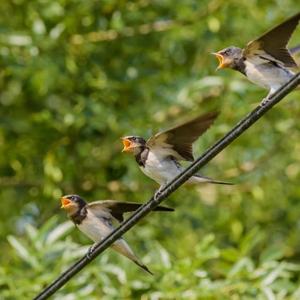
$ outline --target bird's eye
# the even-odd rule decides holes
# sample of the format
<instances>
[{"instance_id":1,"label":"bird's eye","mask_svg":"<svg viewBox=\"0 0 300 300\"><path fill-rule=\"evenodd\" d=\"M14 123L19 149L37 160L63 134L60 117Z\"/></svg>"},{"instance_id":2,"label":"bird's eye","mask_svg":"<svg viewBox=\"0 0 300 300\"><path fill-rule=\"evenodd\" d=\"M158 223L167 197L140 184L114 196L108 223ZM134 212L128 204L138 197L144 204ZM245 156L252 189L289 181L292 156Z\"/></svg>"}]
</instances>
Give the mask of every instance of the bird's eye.
<instances>
[{"instance_id":1,"label":"bird's eye","mask_svg":"<svg viewBox=\"0 0 300 300\"><path fill-rule=\"evenodd\" d=\"M136 137L132 137L132 140L135 141L136 141Z\"/></svg>"},{"instance_id":2,"label":"bird's eye","mask_svg":"<svg viewBox=\"0 0 300 300\"><path fill-rule=\"evenodd\" d=\"M75 196L71 196L71 200L75 201L73 200L75 200Z\"/></svg>"}]
</instances>

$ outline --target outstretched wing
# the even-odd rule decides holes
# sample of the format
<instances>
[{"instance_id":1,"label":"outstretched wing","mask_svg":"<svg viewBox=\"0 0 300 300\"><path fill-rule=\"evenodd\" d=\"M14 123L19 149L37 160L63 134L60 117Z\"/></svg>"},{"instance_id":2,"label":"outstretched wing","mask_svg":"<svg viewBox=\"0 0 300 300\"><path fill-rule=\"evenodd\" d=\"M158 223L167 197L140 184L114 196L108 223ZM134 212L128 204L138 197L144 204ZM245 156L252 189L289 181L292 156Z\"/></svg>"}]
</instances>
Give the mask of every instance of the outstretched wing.
<instances>
[{"instance_id":1,"label":"outstretched wing","mask_svg":"<svg viewBox=\"0 0 300 300\"><path fill-rule=\"evenodd\" d=\"M170 155L175 157L176 159L181 160L194 161L192 145L211 125L218 115L218 112L209 112L183 124L168 130L159 133L153 136L147 141L147 145L151 150L155 151L159 151L168 156Z\"/></svg>"},{"instance_id":2,"label":"outstretched wing","mask_svg":"<svg viewBox=\"0 0 300 300\"><path fill-rule=\"evenodd\" d=\"M137 210L142 204L139 203L129 202L110 200L104 200L100 201L97 201L89 203L88 206L93 212L96 216L100 216L102 217L104 212L108 212L116 219L120 222L124 221L123 220L123 214L127 212L131 212ZM172 208L167 207L163 206L159 206L154 209L156 211L174 211L174 209Z\"/></svg>"},{"instance_id":3,"label":"outstretched wing","mask_svg":"<svg viewBox=\"0 0 300 300\"><path fill-rule=\"evenodd\" d=\"M290 54L289 50L287 48L287 44L292 34L299 22L300 18L300 13L298 13L292 17L274 28L267 32L257 39L249 42L243 52L243 56L250 58L254 55L267 56L264 58L277 61L282 64L286 67L297 67L296 63Z\"/></svg>"}]
</instances>

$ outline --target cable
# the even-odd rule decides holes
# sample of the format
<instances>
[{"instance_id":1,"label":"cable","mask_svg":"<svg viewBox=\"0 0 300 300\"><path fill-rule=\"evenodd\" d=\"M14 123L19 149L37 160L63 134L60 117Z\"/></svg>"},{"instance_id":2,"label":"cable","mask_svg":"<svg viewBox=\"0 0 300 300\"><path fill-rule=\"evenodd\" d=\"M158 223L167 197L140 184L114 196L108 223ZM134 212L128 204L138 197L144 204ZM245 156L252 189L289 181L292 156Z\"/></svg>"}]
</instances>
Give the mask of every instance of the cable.
<instances>
[{"instance_id":1,"label":"cable","mask_svg":"<svg viewBox=\"0 0 300 300\"><path fill-rule=\"evenodd\" d=\"M264 105L259 105L227 133L224 137L219 140L212 146L208 149L196 160L180 174L167 184L156 199L152 198L137 210L108 236L98 243L93 252L87 257L86 255L70 267L48 286L38 295L33 300L41 300L49 298L52 295L74 276L87 265L131 228L139 221L156 207L167 197L177 189L201 168L205 165L249 128L276 104L300 84L300 71L289 81L276 91Z\"/></svg>"}]
</instances>

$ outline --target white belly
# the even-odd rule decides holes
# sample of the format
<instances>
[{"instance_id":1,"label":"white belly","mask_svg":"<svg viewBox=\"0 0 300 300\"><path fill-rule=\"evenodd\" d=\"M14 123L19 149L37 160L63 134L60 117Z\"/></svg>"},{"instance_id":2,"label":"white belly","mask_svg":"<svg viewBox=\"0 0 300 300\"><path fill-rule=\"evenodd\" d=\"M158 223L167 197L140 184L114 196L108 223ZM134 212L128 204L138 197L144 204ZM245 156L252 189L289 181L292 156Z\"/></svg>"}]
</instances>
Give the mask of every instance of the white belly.
<instances>
[{"instance_id":1,"label":"white belly","mask_svg":"<svg viewBox=\"0 0 300 300\"><path fill-rule=\"evenodd\" d=\"M170 159L164 159L161 157L156 156L153 152L150 151L146 162L146 167L140 167L144 174L145 174L152 179L161 185L165 184L171 180L177 175L180 173L181 169L182 168L178 167L174 161Z\"/></svg>"},{"instance_id":2,"label":"white belly","mask_svg":"<svg viewBox=\"0 0 300 300\"><path fill-rule=\"evenodd\" d=\"M96 243L100 242L101 240L111 233L114 228L110 225L106 223L101 221L102 220L98 218L88 211L89 217L84 219L81 224L77 225L78 228L87 236ZM124 255L130 259L134 261L138 261L133 252L129 246L126 242L126 241L121 238L114 242L114 244L110 246L116 251Z\"/></svg>"},{"instance_id":3,"label":"white belly","mask_svg":"<svg viewBox=\"0 0 300 300\"><path fill-rule=\"evenodd\" d=\"M276 66L272 67L273 65L264 63L260 64L255 64L249 60L245 60L246 69L246 73L249 80L254 83L273 92L276 90L293 76L293 72L292 72L287 69L282 69Z\"/></svg>"},{"instance_id":4,"label":"white belly","mask_svg":"<svg viewBox=\"0 0 300 300\"><path fill-rule=\"evenodd\" d=\"M89 218L85 218L81 223L82 224L77 225L78 229L81 231L92 240L95 242L98 242L110 233L113 229L114 228L108 226L99 219L94 216L88 215L90 216Z\"/></svg>"}]
</instances>

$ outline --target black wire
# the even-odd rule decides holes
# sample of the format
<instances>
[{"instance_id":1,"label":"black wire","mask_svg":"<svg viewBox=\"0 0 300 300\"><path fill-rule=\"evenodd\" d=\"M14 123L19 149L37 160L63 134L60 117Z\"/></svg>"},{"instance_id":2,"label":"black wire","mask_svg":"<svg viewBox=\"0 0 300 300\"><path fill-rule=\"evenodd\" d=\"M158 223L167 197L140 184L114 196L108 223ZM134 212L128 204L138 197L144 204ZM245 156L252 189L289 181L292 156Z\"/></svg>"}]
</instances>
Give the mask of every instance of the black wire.
<instances>
[{"instance_id":1,"label":"black wire","mask_svg":"<svg viewBox=\"0 0 300 300\"><path fill-rule=\"evenodd\" d=\"M70 267L48 286L38 295L33 300L40 300L49 298L53 294L74 276L89 263L118 239L131 228L140 220L149 213L163 201L167 197L178 188L201 168L231 143L251 126L276 104L300 84L300 73L297 73L290 81L285 84L271 96L268 102L263 105L259 105L227 133L224 137L219 140L212 146L208 149L196 160L180 174L171 181L162 189L160 194L156 199L152 198L138 209L127 219L109 235L96 245L93 252L88 256L86 255Z\"/></svg>"}]
</instances>

